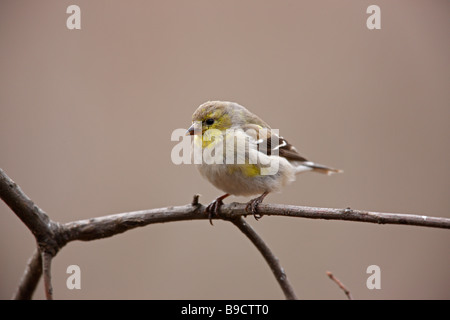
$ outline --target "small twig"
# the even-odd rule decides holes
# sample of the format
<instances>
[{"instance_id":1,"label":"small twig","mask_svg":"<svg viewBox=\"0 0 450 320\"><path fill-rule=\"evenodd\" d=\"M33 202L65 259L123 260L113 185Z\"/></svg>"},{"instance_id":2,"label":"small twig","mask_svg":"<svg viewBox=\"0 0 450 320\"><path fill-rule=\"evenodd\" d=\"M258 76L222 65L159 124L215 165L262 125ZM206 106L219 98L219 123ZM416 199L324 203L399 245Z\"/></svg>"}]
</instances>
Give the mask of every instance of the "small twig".
<instances>
[{"instance_id":1,"label":"small twig","mask_svg":"<svg viewBox=\"0 0 450 320\"><path fill-rule=\"evenodd\" d=\"M192 206L198 206L199 204L199 200L200 194L195 194L193 197L193 199L191 203Z\"/></svg>"},{"instance_id":2,"label":"small twig","mask_svg":"<svg viewBox=\"0 0 450 320\"><path fill-rule=\"evenodd\" d=\"M52 300L53 298L53 290L51 282L51 266L52 258L53 258L51 254L47 252L42 252L42 262L43 274L44 284L46 299L48 300Z\"/></svg>"},{"instance_id":3,"label":"small twig","mask_svg":"<svg viewBox=\"0 0 450 320\"><path fill-rule=\"evenodd\" d=\"M336 283L344 292L349 300L351 300L353 299L350 292L339 279L338 279L329 271L326 272L326 273L330 279Z\"/></svg>"},{"instance_id":4,"label":"small twig","mask_svg":"<svg viewBox=\"0 0 450 320\"><path fill-rule=\"evenodd\" d=\"M298 300L292 286L288 280L286 275L278 259L258 234L254 230L250 225L246 223L242 217L238 217L230 221L241 230L251 241L257 248L263 256L266 261L270 267L275 277L282 289L285 295L286 299L291 300Z\"/></svg>"}]
</instances>

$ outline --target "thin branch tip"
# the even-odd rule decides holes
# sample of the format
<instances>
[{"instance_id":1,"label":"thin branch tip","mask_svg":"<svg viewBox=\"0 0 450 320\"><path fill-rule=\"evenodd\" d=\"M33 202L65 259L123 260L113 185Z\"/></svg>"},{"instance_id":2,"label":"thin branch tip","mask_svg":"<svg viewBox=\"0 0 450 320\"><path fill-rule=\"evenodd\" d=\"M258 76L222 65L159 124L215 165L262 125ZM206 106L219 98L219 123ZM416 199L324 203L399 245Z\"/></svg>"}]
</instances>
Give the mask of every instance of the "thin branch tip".
<instances>
[{"instance_id":1,"label":"thin branch tip","mask_svg":"<svg viewBox=\"0 0 450 320\"><path fill-rule=\"evenodd\" d=\"M345 294L349 300L353 300L352 296L350 292L341 281L334 276L330 271L326 271L327 276L338 285L338 286Z\"/></svg>"}]
</instances>

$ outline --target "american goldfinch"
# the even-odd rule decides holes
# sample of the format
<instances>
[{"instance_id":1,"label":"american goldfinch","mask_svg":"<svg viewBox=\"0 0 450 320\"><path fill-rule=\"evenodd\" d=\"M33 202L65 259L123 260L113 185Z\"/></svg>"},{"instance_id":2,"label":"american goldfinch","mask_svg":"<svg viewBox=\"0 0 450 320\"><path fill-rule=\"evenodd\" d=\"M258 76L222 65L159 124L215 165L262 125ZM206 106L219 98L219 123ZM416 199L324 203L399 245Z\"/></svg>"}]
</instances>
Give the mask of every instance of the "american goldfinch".
<instances>
[{"instance_id":1,"label":"american goldfinch","mask_svg":"<svg viewBox=\"0 0 450 320\"><path fill-rule=\"evenodd\" d=\"M301 156L293 146L275 132L267 123L238 103L222 101L209 101L200 105L192 116L192 124L185 134L194 136L193 147L198 147L202 152L203 160L197 167L202 176L225 194L217 198L205 208L211 223L212 216L218 214L225 198L231 195L242 196L261 195L249 201L246 207L246 211L253 214L257 220L261 217L257 212L257 207L270 192L276 192L289 183L295 180L296 174L303 172L310 171L329 174L342 172L339 170L311 162ZM236 140L243 139L246 143L244 148Z\"/></svg>"}]
</instances>

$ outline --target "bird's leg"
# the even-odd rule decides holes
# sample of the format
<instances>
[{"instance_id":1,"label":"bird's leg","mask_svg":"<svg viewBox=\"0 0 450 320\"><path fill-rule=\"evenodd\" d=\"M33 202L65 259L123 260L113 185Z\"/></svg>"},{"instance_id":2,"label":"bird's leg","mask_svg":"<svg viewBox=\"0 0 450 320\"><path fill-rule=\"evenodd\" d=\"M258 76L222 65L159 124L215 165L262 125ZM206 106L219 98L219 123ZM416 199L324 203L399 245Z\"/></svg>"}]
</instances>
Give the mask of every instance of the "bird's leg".
<instances>
[{"instance_id":1,"label":"bird's leg","mask_svg":"<svg viewBox=\"0 0 450 320\"><path fill-rule=\"evenodd\" d=\"M245 210L248 212L251 212L254 216L255 219L258 220L262 217L262 214L258 214L257 212L257 208L258 206L264 199L268 194L270 192L264 192L263 194L258 197L253 199L248 202Z\"/></svg>"},{"instance_id":2,"label":"bird's leg","mask_svg":"<svg viewBox=\"0 0 450 320\"><path fill-rule=\"evenodd\" d=\"M217 198L206 207L205 211L208 215L209 220L211 225L213 225L212 221L212 217L215 215L219 215L220 211L220 208L223 204L223 199L224 199L230 195L231 194L225 194Z\"/></svg>"}]
</instances>

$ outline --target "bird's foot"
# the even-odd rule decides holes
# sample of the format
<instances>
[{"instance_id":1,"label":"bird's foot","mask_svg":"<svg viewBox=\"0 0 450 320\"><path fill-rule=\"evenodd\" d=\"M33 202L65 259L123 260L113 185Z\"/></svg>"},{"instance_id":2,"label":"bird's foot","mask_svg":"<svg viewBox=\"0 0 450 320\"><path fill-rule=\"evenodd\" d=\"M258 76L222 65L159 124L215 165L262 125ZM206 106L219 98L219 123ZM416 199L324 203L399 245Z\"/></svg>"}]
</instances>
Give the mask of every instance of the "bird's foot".
<instances>
[{"instance_id":1,"label":"bird's foot","mask_svg":"<svg viewBox=\"0 0 450 320\"><path fill-rule=\"evenodd\" d=\"M254 218L258 221L261 217L262 219L263 214L258 213L258 206L264 199L267 196L268 192L264 192L262 195L249 201L246 206L245 211L253 214Z\"/></svg>"},{"instance_id":2,"label":"bird's foot","mask_svg":"<svg viewBox=\"0 0 450 320\"><path fill-rule=\"evenodd\" d=\"M220 208L223 204L223 199L229 196L229 194L226 194L222 196L217 198L206 207L205 212L206 213L208 214L208 218L211 225L213 225L212 220L212 219L214 216L218 216L220 213Z\"/></svg>"}]
</instances>

